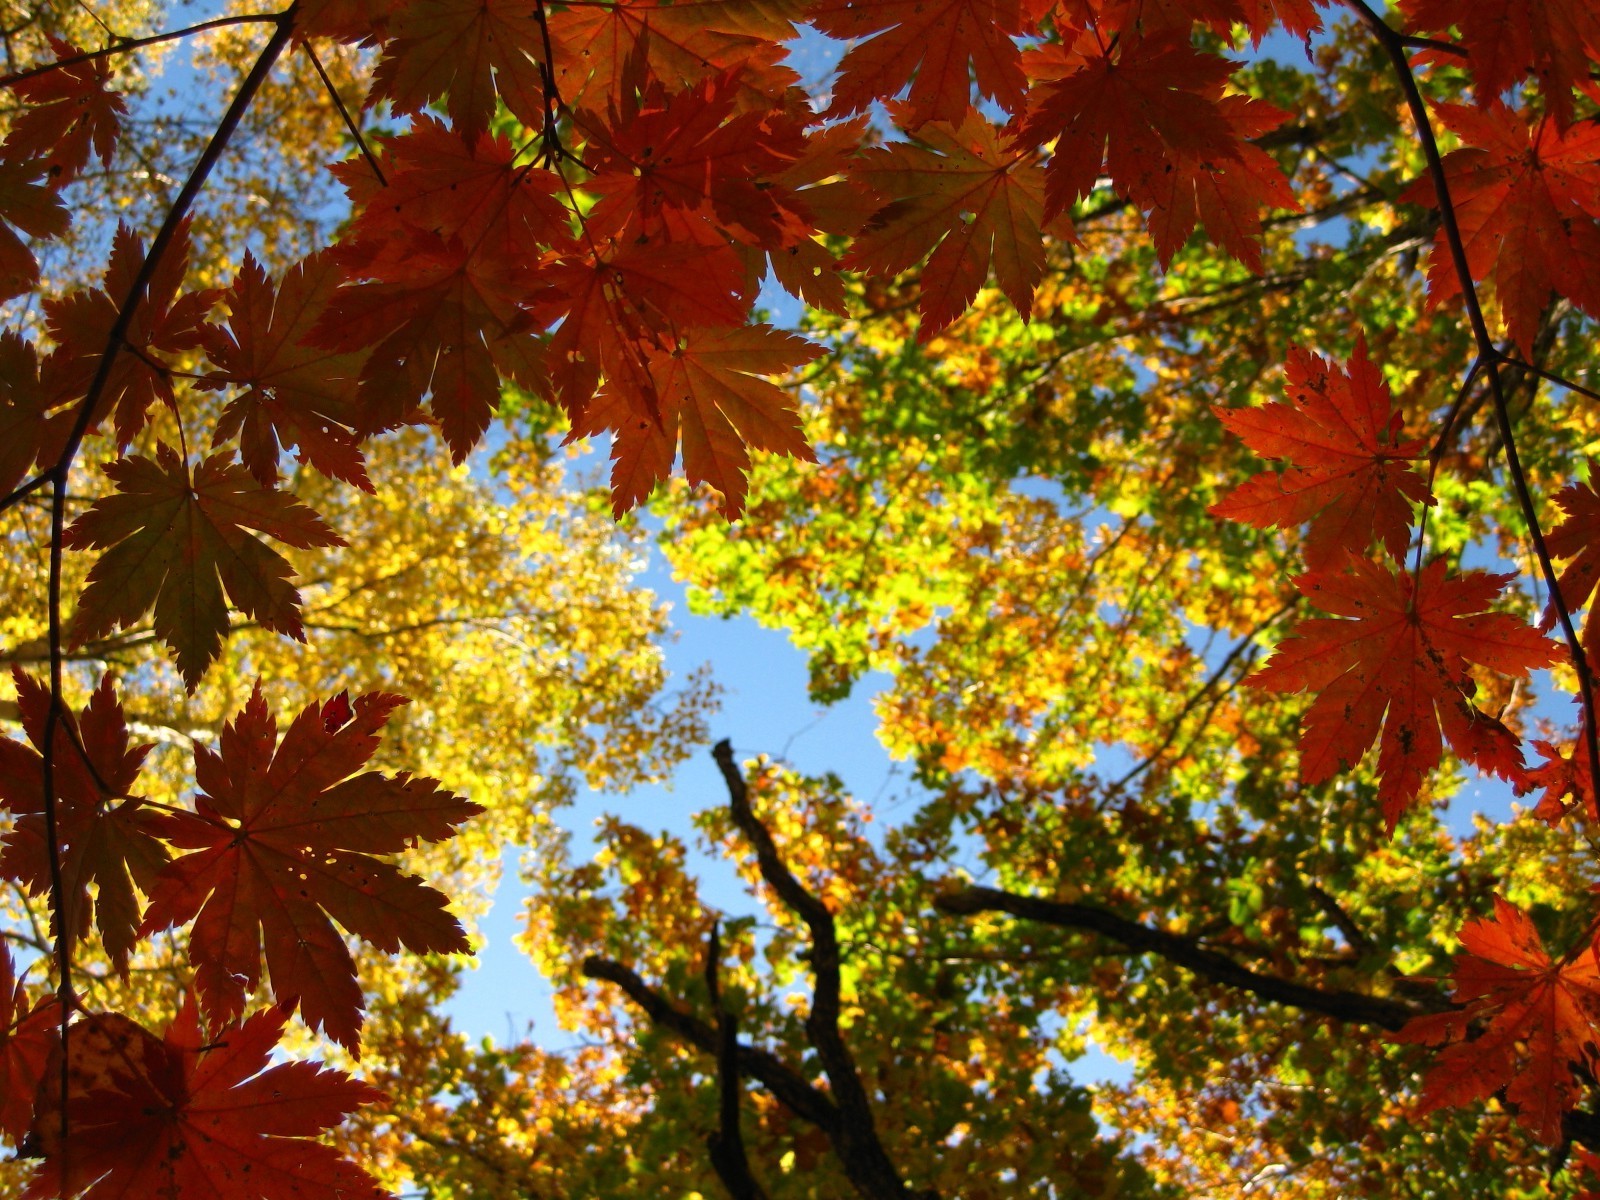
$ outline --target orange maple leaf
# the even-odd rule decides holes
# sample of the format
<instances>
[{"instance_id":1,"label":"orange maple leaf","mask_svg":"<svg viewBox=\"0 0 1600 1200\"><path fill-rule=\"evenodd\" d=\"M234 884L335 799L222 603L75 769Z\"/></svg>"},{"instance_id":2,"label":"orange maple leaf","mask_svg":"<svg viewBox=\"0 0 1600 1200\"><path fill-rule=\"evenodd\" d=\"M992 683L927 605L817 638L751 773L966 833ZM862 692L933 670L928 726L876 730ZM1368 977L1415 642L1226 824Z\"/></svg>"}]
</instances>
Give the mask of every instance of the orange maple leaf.
<instances>
[{"instance_id":1,"label":"orange maple leaf","mask_svg":"<svg viewBox=\"0 0 1600 1200\"><path fill-rule=\"evenodd\" d=\"M192 691L218 651L228 626L225 596L263 627L303 641L298 592L289 582L293 570L283 557L244 530L255 529L296 548L344 546L345 542L312 510L286 492L264 489L224 453L207 457L194 471L169 447L158 443L156 461L130 455L103 467L119 490L99 500L65 531L64 546L107 550L92 566L71 629L76 645L136 624L153 607L155 635L173 649L179 671Z\"/></svg>"},{"instance_id":2,"label":"orange maple leaf","mask_svg":"<svg viewBox=\"0 0 1600 1200\"><path fill-rule=\"evenodd\" d=\"M670 473L681 433L685 476L692 482L707 482L723 495L722 511L731 521L741 514L747 490L748 446L816 461L803 435L794 397L760 376L781 373L822 353L821 347L763 325L689 332L677 349L648 351L648 373L661 407L660 422L652 421L645 401L614 384L605 389L575 423L569 439L613 431L612 508L619 516L642 500Z\"/></svg>"},{"instance_id":3,"label":"orange maple leaf","mask_svg":"<svg viewBox=\"0 0 1600 1200\"><path fill-rule=\"evenodd\" d=\"M440 892L373 855L395 854L418 840L441 841L482 808L442 789L435 780L360 771L379 746L379 732L405 698L377 692L357 697L351 713L344 697L305 707L276 745L277 726L257 685L244 709L224 727L218 752L196 745L197 815L172 816L166 837L191 852L174 859L155 882L141 932L145 935L194 920L189 947L202 1003L210 1020L234 1018L261 977L263 949L275 999L354 1052L359 1044L362 998L353 960L332 921L390 954L404 945L417 952L465 953L471 946Z\"/></svg>"},{"instance_id":4,"label":"orange maple leaf","mask_svg":"<svg viewBox=\"0 0 1600 1200\"><path fill-rule=\"evenodd\" d=\"M286 1012L272 1007L208 1036L200 1028L192 998L186 1000L161 1039L121 1014L91 1014L72 1024L66 1066L69 1085L64 1104L58 1088L42 1086L30 1141L45 1162L23 1193L26 1200L79 1195L85 1200L130 1200L137 1197L251 1196L271 1200L387 1200L374 1181L335 1149L312 1139L359 1107L386 1099L377 1089L314 1061L289 1061L270 1066L286 1021ZM59 1041L45 1072L53 1080L61 1069Z\"/></svg>"},{"instance_id":5,"label":"orange maple leaf","mask_svg":"<svg viewBox=\"0 0 1600 1200\"><path fill-rule=\"evenodd\" d=\"M1502 777L1510 777L1523 765L1518 739L1499 721L1470 703L1476 688L1467 667L1473 662L1512 676L1555 661L1560 648L1511 615L1484 611L1513 576L1474 571L1451 577L1443 560L1432 562L1416 577L1364 559L1346 558L1343 568L1306 572L1293 582L1313 604L1346 619L1301 619L1264 668L1245 681L1248 685L1272 691L1318 693L1302 720L1301 777L1306 784L1317 784L1356 764L1381 731L1378 795L1389 831L1419 797L1425 777L1441 761L1444 738L1461 758Z\"/></svg>"},{"instance_id":6,"label":"orange maple leaf","mask_svg":"<svg viewBox=\"0 0 1600 1200\"><path fill-rule=\"evenodd\" d=\"M1285 371L1288 402L1250 408L1212 408L1226 427L1263 457L1282 459L1293 465L1281 473L1257 475L1209 508L1211 514L1262 528L1292 526L1311 522L1304 549L1308 566L1318 570L1336 563L1344 552L1365 553L1375 535L1393 559L1402 560L1409 537L1413 503L1432 503L1425 481L1408 463L1422 456L1423 442L1402 439L1403 420L1376 365L1369 359L1363 337L1358 340L1347 371L1299 346L1291 348Z\"/></svg>"},{"instance_id":7,"label":"orange maple leaf","mask_svg":"<svg viewBox=\"0 0 1600 1200\"><path fill-rule=\"evenodd\" d=\"M892 201L878 211L856 238L842 265L884 275L898 274L928 257L921 275L919 340L926 341L966 311L993 267L999 286L1025 320L1030 316L1033 293L1043 275L1045 257L1041 230L1045 177L1030 153L1003 148L1003 132L974 111L958 126L933 121L917 128L915 143L898 143L865 151L851 168L852 177Z\"/></svg>"},{"instance_id":8,"label":"orange maple leaf","mask_svg":"<svg viewBox=\"0 0 1600 1200\"><path fill-rule=\"evenodd\" d=\"M1564 295L1592 316L1600 317L1600 276L1586 266L1600 259L1600 122L1587 121L1563 130L1550 118L1537 118L1530 128L1521 116L1496 101L1485 110L1459 105L1439 105L1434 109L1442 123L1459 135L1468 146L1445 155L1444 163L1450 195L1465 246L1469 270L1476 281L1492 280L1508 336L1529 356L1542 314L1554 294ZM1442 228L1435 240L1428 271L1428 301L1433 305L1460 293L1460 285ZM1418 204L1437 203L1431 178L1425 175L1400 195L1401 200Z\"/></svg>"},{"instance_id":9,"label":"orange maple leaf","mask_svg":"<svg viewBox=\"0 0 1600 1200\"><path fill-rule=\"evenodd\" d=\"M97 920L103 945L114 966L125 974L141 915L134 885L147 890L171 855L160 840L163 818L131 793L150 745L130 745L122 706L107 674L77 716L63 711L56 723L52 757L57 851L54 862L62 885L63 925L74 938L87 935L92 914ZM10 739L0 739L0 804L16 818L0 853L0 875L22 882L33 895L51 893L52 869L41 755L50 705L50 690L17 667L13 672L22 724L32 747Z\"/></svg>"},{"instance_id":10,"label":"orange maple leaf","mask_svg":"<svg viewBox=\"0 0 1600 1200\"><path fill-rule=\"evenodd\" d=\"M1576 807L1582 806L1592 819L1600 820L1600 810L1597 806L1587 745L1580 728L1579 737L1561 747L1540 738L1530 744L1546 761L1521 773L1515 788L1517 796L1524 795L1541 788L1542 794L1532 812L1533 816L1553 826L1561 821Z\"/></svg>"},{"instance_id":11,"label":"orange maple leaf","mask_svg":"<svg viewBox=\"0 0 1600 1200\"><path fill-rule=\"evenodd\" d=\"M1494 919L1475 919L1464 924L1460 936L1466 952L1456 957L1454 998L1463 1011L1414 1018L1396 1036L1396 1040L1447 1045L1426 1073L1418 1112L1468 1104L1504 1089L1506 1101L1515 1108L1518 1120L1550 1144L1562 1142L1562 1115L1573 1107L1580 1089L1572 1069L1575 1064L1592 1076L1600 1066L1596 1045L1600 1012L1600 967L1592 944L1560 963L1551 961L1531 920L1522 909L1496 895ZM1470 1023L1483 1025L1480 1033L1461 1041Z\"/></svg>"}]
</instances>

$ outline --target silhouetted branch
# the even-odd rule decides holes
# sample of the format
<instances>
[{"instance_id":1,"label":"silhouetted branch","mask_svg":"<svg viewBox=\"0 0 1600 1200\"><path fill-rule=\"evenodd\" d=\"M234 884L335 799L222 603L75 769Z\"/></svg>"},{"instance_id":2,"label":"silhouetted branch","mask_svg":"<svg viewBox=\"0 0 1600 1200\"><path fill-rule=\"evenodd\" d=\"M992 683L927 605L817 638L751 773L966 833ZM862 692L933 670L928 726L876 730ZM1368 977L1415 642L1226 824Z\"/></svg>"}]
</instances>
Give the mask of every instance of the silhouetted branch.
<instances>
[{"instance_id":1,"label":"silhouetted branch","mask_svg":"<svg viewBox=\"0 0 1600 1200\"><path fill-rule=\"evenodd\" d=\"M1191 939L1139 923L1095 906L1047 900L984 887L976 887L935 899L937 909L956 916L996 911L1039 923L1102 934L1140 953L1150 953L1186 968L1210 982L1246 991L1261 998L1342 1021L1374 1025L1387 1030L1396 1031L1423 1010L1402 1002L1353 992L1315 988L1251 970L1221 954L1204 948Z\"/></svg>"},{"instance_id":2,"label":"silhouetted branch","mask_svg":"<svg viewBox=\"0 0 1600 1200\"><path fill-rule=\"evenodd\" d=\"M719 979L720 957L719 922L714 921L709 935L705 975L711 1004L717 1015L717 1079L719 1122L718 1129L707 1136L706 1143L713 1166L733 1200L769 1200L751 1172L740 1129L740 1076L737 1060L738 1046L736 1017L721 1005Z\"/></svg>"},{"instance_id":3,"label":"silhouetted branch","mask_svg":"<svg viewBox=\"0 0 1600 1200\"><path fill-rule=\"evenodd\" d=\"M753 847L762 877L788 907L806 923L811 936L810 963L814 979L812 1006L804 1026L826 1074L842 1119L832 1143L849 1177L863 1195L897 1198L911 1195L877 1136L872 1110L852 1057L840 1032L840 955L836 927L830 910L789 871L766 828L752 813L745 779L734 759L730 742L721 740L712 751L729 791L729 808L735 824Z\"/></svg>"},{"instance_id":4,"label":"silhouetted branch","mask_svg":"<svg viewBox=\"0 0 1600 1200\"><path fill-rule=\"evenodd\" d=\"M629 968L616 961L590 955L581 966L586 977L616 984L659 1027L708 1054L716 1055L718 1046L718 1035L712 1026L699 1018L680 1010ZM741 1044L737 1048L737 1061L740 1073L756 1080L798 1116L816 1125L831 1137L841 1121L838 1109L823 1093L769 1052Z\"/></svg>"}]
</instances>

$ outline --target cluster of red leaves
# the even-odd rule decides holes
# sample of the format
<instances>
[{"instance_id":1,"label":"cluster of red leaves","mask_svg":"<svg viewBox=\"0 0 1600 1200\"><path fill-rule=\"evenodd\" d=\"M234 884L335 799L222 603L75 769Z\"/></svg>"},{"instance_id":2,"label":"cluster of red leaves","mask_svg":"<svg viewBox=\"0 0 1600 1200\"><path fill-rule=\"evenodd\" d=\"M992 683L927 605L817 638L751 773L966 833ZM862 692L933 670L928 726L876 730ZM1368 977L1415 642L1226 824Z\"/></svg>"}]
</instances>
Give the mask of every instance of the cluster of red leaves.
<instances>
[{"instance_id":1,"label":"cluster of red leaves","mask_svg":"<svg viewBox=\"0 0 1600 1200\"><path fill-rule=\"evenodd\" d=\"M169 1188L251 1172L260 1196L367 1195L375 1190L364 1174L321 1145L303 1141L377 1093L310 1064L285 1064L256 1077L292 1011L357 1053L364 999L340 927L386 952L462 953L470 946L444 895L381 858L421 841L440 841L481 809L427 780L363 770L400 698L378 693L308 705L281 738L259 689L223 732L217 749L195 748L198 794L193 812L147 802L134 793L147 747L130 745L122 707L107 677L79 713L59 713L53 729L52 783L65 930L75 940L87 936L93 916L107 953L123 972L138 939L193 921L188 950L208 1034L203 1037L192 999L160 1042L133 1021L117 1014L85 1014L72 1023L68 1041L68 1095L60 1093L60 1010L53 997L30 1005L6 955L0 961L0 1131L18 1141L26 1134L48 1165L27 1194L76 1194L91 1182L108 1195L178 1195ZM50 707L49 690L19 670L15 675L29 745L0 739L0 802L15 818L0 851L0 874L41 895L51 888L42 757ZM277 1007L238 1023L247 998L263 977L263 960ZM69 1179L56 1179L62 1103L70 1126Z\"/></svg>"},{"instance_id":2,"label":"cluster of red leaves","mask_svg":"<svg viewBox=\"0 0 1600 1200\"><path fill-rule=\"evenodd\" d=\"M1574 1067L1592 1079L1600 1065L1600 963L1587 937L1573 955L1552 962L1527 912L1497 896L1494 918L1469 921L1459 933L1465 952L1457 957L1454 974L1456 1010L1412 1019L1395 1039L1445 1047L1428 1070L1417 1109L1421 1114L1443 1106L1470 1104L1502 1090L1521 1122L1549 1143L1563 1142L1562 1119L1579 1097L1580 1085Z\"/></svg>"}]
</instances>

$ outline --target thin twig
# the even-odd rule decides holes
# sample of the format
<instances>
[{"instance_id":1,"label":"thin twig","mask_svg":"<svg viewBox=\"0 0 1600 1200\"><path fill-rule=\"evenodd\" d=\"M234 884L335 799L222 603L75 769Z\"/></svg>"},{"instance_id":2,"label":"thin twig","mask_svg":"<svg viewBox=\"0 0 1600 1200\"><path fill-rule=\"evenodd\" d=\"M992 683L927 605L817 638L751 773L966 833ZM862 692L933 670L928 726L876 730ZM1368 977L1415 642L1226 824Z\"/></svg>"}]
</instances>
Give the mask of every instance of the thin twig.
<instances>
[{"instance_id":1,"label":"thin twig","mask_svg":"<svg viewBox=\"0 0 1600 1200\"><path fill-rule=\"evenodd\" d=\"M283 18L283 13L270 14L248 14L220 17L180 29L138 38L122 38L115 44L99 50L80 53L67 58L0 77L0 87L10 87L27 80L88 62L150 46L184 38L219 28L244 24L277 22Z\"/></svg>"}]
</instances>

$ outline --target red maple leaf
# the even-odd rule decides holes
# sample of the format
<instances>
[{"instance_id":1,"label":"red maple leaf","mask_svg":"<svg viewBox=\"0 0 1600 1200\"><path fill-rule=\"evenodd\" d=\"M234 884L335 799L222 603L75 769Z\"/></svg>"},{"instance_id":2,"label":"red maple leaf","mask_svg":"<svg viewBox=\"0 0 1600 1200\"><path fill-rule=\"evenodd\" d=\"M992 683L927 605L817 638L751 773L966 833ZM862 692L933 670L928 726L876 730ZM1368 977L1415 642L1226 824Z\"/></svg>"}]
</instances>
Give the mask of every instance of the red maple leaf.
<instances>
[{"instance_id":1,"label":"red maple leaf","mask_svg":"<svg viewBox=\"0 0 1600 1200\"><path fill-rule=\"evenodd\" d=\"M14 1143L21 1143L33 1119L34 1099L52 1044L58 1036L56 997L49 996L31 1004L23 981L17 977L9 949L0 946L0 1132Z\"/></svg>"},{"instance_id":2,"label":"red maple leaf","mask_svg":"<svg viewBox=\"0 0 1600 1200\"><path fill-rule=\"evenodd\" d=\"M1410 30L1448 36L1452 27L1459 27L1479 106L1489 106L1531 71L1538 78L1549 111L1563 128L1571 121L1573 85L1588 82L1591 55L1600 56L1600 12L1590 0L1474 0L1466 5L1457 0L1399 0Z\"/></svg>"},{"instance_id":3,"label":"red maple leaf","mask_svg":"<svg viewBox=\"0 0 1600 1200\"><path fill-rule=\"evenodd\" d=\"M283 557L246 531L253 528L297 549L345 545L315 512L286 492L264 489L224 453L207 457L193 472L173 449L158 443L156 461L130 455L103 467L118 490L99 500L65 531L64 546L107 550L92 567L71 628L76 645L134 625L153 607L155 634L173 649L178 667L191 691L218 652L228 625L224 590L235 606L266 628L303 641L298 592L289 582L293 570Z\"/></svg>"},{"instance_id":4,"label":"red maple leaf","mask_svg":"<svg viewBox=\"0 0 1600 1200\"><path fill-rule=\"evenodd\" d=\"M360 434L371 433L410 421L426 397L455 460L462 461L483 434L499 401L502 375L533 391L545 387L544 367L537 323L526 307L548 290L542 261L571 247L566 211L554 198L561 181L549 171L515 163L515 151L503 136L460 139L435 120L419 120L411 134L384 143L388 185L380 188L364 163L353 163L338 172L361 211L333 252L354 283L333 293L310 340L329 349L351 353L372 348L360 383Z\"/></svg>"},{"instance_id":5,"label":"red maple leaf","mask_svg":"<svg viewBox=\"0 0 1600 1200\"><path fill-rule=\"evenodd\" d=\"M1245 682L1269 691L1318 693L1302 720L1301 777L1306 784L1317 784L1356 764L1381 731L1378 795L1389 831L1419 797L1426 775L1441 761L1444 738L1462 759L1494 774L1509 778L1523 765L1518 739L1498 720L1471 703L1476 687L1467 668L1472 662L1511 676L1554 662L1560 648L1511 615L1484 611L1513 576L1474 571L1451 577L1443 560L1432 562L1416 577L1364 559L1348 558L1342 570L1311 571L1295 579L1296 587L1317 606L1346 619L1302 619L1265 667Z\"/></svg>"},{"instance_id":6,"label":"red maple leaf","mask_svg":"<svg viewBox=\"0 0 1600 1200\"><path fill-rule=\"evenodd\" d=\"M312 1139L359 1107L387 1099L378 1089L314 1061L289 1061L270 1066L287 1018L282 1009L269 1008L207 1036L200 1028L192 999L187 999L161 1039L121 1014L91 1014L72 1024L67 1054L66 1141L62 1138L63 1104L59 1088L41 1086L30 1143L45 1161L22 1195L28 1200L80 1195L86 1200L130 1200L137 1197L249 1196L270 1200L382 1200L386 1195L364 1171L331 1147ZM59 1041L45 1075L52 1083L60 1069Z\"/></svg>"},{"instance_id":7,"label":"red maple leaf","mask_svg":"<svg viewBox=\"0 0 1600 1200\"><path fill-rule=\"evenodd\" d=\"M219 294L214 288L180 294L187 268L188 236L186 224L161 258L119 348L114 348L115 360L89 422L91 433L115 410L114 425L118 448L126 448L144 424L149 406L159 401L173 408L176 403L167 356L201 345L205 317ZM95 375L122 306L143 265L145 254L141 238L125 225L118 224L102 288L43 301L49 331L58 344L69 389L82 397ZM59 418L69 424L76 419L76 409L68 409Z\"/></svg>"},{"instance_id":8,"label":"red maple leaf","mask_svg":"<svg viewBox=\"0 0 1600 1200\"><path fill-rule=\"evenodd\" d=\"M360 771L379 747L379 732L404 698L376 692L357 697L352 719L342 724L347 701L307 705L276 746L277 725L257 685L241 714L224 726L219 752L196 746L197 815L173 818L167 839L191 852L172 860L155 883L142 929L144 935L195 920L189 943L201 1000L210 1020L234 1018L261 977L263 952L275 999L354 1052L358 1046L362 1001L354 963L333 921L389 954L403 945L417 952L466 953L471 947L458 921L446 910L447 897L374 855L395 854L421 840L442 841L480 808L427 779Z\"/></svg>"},{"instance_id":9,"label":"red maple leaf","mask_svg":"<svg viewBox=\"0 0 1600 1200\"><path fill-rule=\"evenodd\" d=\"M901 118L908 130L934 120L960 126L970 110L971 78L975 77L979 93L998 102L1007 112L1017 113L1025 106L1026 86L1019 48L1013 39L1028 27L1021 0L846 0L812 7L810 19L819 31L854 43L840 63L829 116L849 115L910 88Z\"/></svg>"},{"instance_id":10,"label":"red maple leaf","mask_svg":"<svg viewBox=\"0 0 1600 1200\"><path fill-rule=\"evenodd\" d=\"M1551 1145L1562 1141L1562 1115L1573 1107L1581 1089L1572 1067L1579 1066L1591 1078L1600 1064L1595 1042L1600 1035L1600 969L1592 944L1560 963L1551 961L1531 920L1523 910L1496 895L1494 918L1468 921L1459 934L1466 953L1457 956L1453 975L1456 1001L1463 1011L1416 1018L1396 1035L1397 1040L1435 1045L1454 1042L1441 1052L1426 1074L1418 1111L1470 1104L1505 1088L1505 1100L1516 1109L1518 1120ZM1465 1041L1460 1040L1471 1023L1485 1023L1480 1033Z\"/></svg>"},{"instance_id":11,"label":"red maple leaf","mask_svg":"<svg viewBox=\"0 0 1600 1200\"><path fill-rule=\"evenodd\" d=\"M39 360L33 343L14 330L0 331L0 496L8 493L26 478L37 459L46 452L50 426L45 416L58 399L41 376Z\"/></svg>"},{"instance_id":12,"label":"red maple leaf","mask_svg":"<svg viewBox=\"0 0 1600 1200\"><path fill-rule=\"evenodd\" d=\"M1600 275L1586 267L1600 257L1600 122L1588 121L1563 130L1551 118L1536 119L1532 126L1497 101L1484 110L1458 105L1438 105L1435 110L1442 122L1468 144L1444 157L1448 187L1473 279L1493 282L1508 335L1530 357L1542 312L1557 292L1593 316L1600 316ZM1435 239L1428 272L1428 301L1435 305L1461 291L1443 229ZM1425 175L1399 196L1411 203L1437 203L1431 179Z\"/></svg>"},{"instance_id":13,"label":"red maple leaf","mask_svg":"<svg viewBox=\"0 0 1600 1200\"><path fill-rule=\"evenodd\" d=\"M12 227L33 238L60 237L70 227L70 216L59 196L49 187L36 181L46 174L47 164L41 159L19 162L0 161L0 302L30 292L39 282L38 264L32 253Z\"/></svg>"},{"instance_id":14,"label":"red maple leaf","mask_svg":"<svg viewBox=\"0 0 1600 1200\"><path fill-rule=\"evenodd\" d=\"M361 423L355 396L364 355L320 350L306 341L344 274L328 253L315 254L292 267L276 287L260 264L248 251L237 278L222 298L231 312L227 327L206 326L206 355L216 369L199 384L208 389L242 388L221 413L212 441L215 447L237 436L242 464L267 488L277 483L280 447L299 446L300 458L324 474L372 491L355 430Z\"/></svg>"},{"instance_id":15,"label":"red maple leaf","mask_svg":"<svg viewBox=\"0 0 1600 1200\"><path fill-rule=\"evenodd\" d=\"M1542 739L1532 741L1533 749L1541 754L1545 761L1524 771L1517 781L1515 791L1520 796L1542 788L1542 794L1531 815L1554 826L1567 816L1576 807L1582 806L1592 819L1600 820L1600 810L1597 806L1587 745L1581 733L1576 739L1561 747Z\"/></svg>"},{"instance_id":16,"label":"red maple leaf","mask_svg":"<svg viewBox=\"0 0 1600 1200\"><path fill-rule=\"evenodd\" d=\"M1242 162L1242 139L1221 103L1223 87L1237 65L1190 47L1186 34L1121 40L1104 49L1095 36L1085 35L1069 54L1066 72L1037 86L1019 137L1032 146L1055 140L1055 149L1046 168L1045 216L1052 218L1092 191L1104 170L1120 193L1148 213L1173 199L1168 174L1185 161L1209 161L1215 169L1227 161Z\"/></svg>"},{"instance_id":17,"label":"red maple leaf","mask_svg":"<svg viewBox=\"0 0 1600 1200\"><path fill-rule=\"evenodd\" d=\"M125 972L141 915L135 885L146 891L171 856L160 839L164 818L131 793L150 745L130 745L122 706L107 674L76 717L64 711L56 721L52 762L58 866L63 893L64 927L75 937L87 936L92 915L97 921L105 950L118 970ZM51 893L52 864L47 833L42 758L50 698L49 689L17 667L13 671L22 725L32 747L10 739L0 739L0 805L16 816L0 853L0 875L20 881L36 896Z\"/></svg>"},{"instance_id":18,"label":"red maple leaf","mask_svg":"<svg viewBox=\"0 0 1600 1200\"><path fill-rule=\"evenodd\" d=\"M108 87L114 57L108 55L61 67L12 83L9 90L30 106L14 117L1 151L7 160L43 159L51 186L58 189L76 178L94 155L107 167L112 160L126 108L122 95ZM59 60L77 57L81 52L70 43L51 35L49 41Z\"/></svg>"},{"instance_id":19,"label":"red maple leaf","mask_svg":"<svg viewBox=\"0 0 1600 1200\"><path fill-rule=\"evenodd\" d=\"M1257 475L1207 510L1214 515L1260 527L1288 527L1311 522L1305 545L1306 564L1316 571L1336 563L1344 552L1365 553L1375 536L1395 560L1403 559L1411 524L1411 503L1432 503L1425 481L1408 463L1422 456L1423 442L1402 439L1403 420L1377 367L1371 362L1361 336L1346 370L1300 347L1291 348L1285 372L1288 403L1273 403L1254 408L1212 409L1225 426L1261 456L1286 460L1291 466L1281 473Z\"/></svg>"},{"instance_id":20,"label":"red maple leaf","mask_svg":"<svg viewBox=\"0 0 1600 1200\"><path fill-rule=\"evenodd\" d=\"M771 248L810 234L810 222L799 215L797 199L774 179L801 155L806 145L800 120L775 107L738 112L737 75L726 73L669 96L656 88L606 126L588 122L585 162L594 172L585 189L603 197L585 221L589 237L625 236L658 232L663 208L701 216L727 238Z\"/></svg>"},{"instance_id":21,"label":"red maple leaf","mask_svg":"<svg viewBox=\"0 0 1600 1200\"><path fill-rule=\"evenodd\" d=\"M1025 320L1031 315L1033 292L1043 275L1045 259L1042 231L1044 177L1032 154L1003 148L1002 131L972 112L959 127L941 122L926 123L917 130L915 143L897 143L865 151L851 168L852 177L891 201L876 213L855 240L842 265L882 275L897 274L928 258L920 279L921 294L919 340L926 341L966 311L993 267L999 286Z\"/></svg>"}]
</instances>

